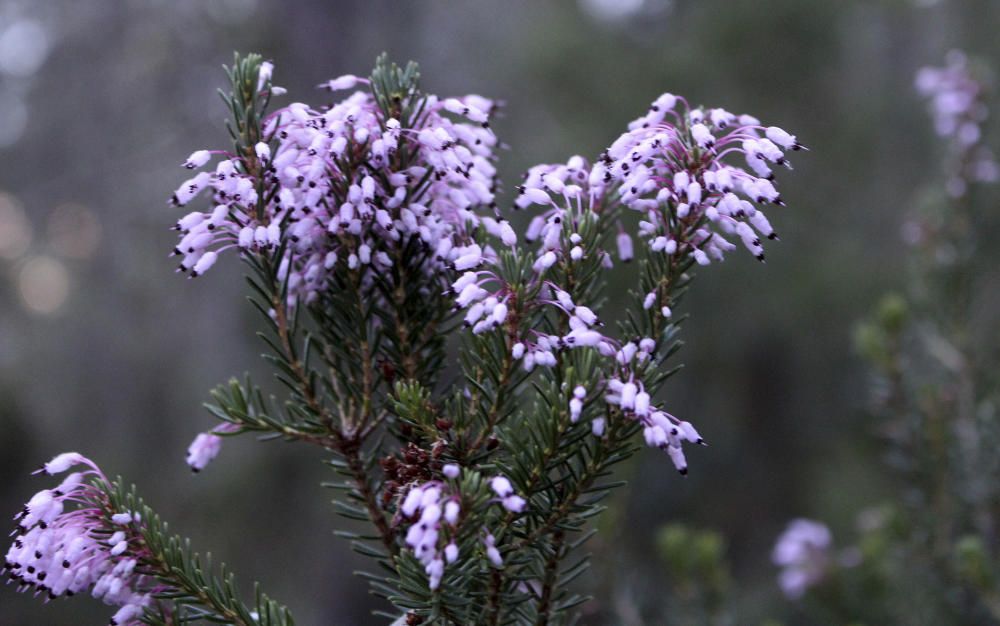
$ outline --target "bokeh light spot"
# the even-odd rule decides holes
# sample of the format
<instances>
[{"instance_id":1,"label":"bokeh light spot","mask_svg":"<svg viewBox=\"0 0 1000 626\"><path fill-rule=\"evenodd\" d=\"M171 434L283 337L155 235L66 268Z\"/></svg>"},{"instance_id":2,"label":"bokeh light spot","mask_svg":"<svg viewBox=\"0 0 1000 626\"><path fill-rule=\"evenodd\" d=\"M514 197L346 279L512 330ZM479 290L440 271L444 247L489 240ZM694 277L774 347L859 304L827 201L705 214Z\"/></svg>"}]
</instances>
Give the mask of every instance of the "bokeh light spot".
<instances>
[{"instance_id":1,"label":"bokeh light spot","mask_svg":"<svg viewBox=\"0 0 1000 626\"><path fill-rule=\"evenodd\" d=\"M63 263L54 258L46 256L40 256L29 259L22 267L18 277L18 288L25 307L32 312L45 315L57 312L64 304L69 294L70 279L67 271Z\"/></svg>"},{"instance_id":2,"label":"bokeh light spot","mask_svg":"<svg viewBox=\"0 0 1000 626\"><path fill-rule=\"evenodd\" d=\"M0 71L15 76L29 76L35 73L45 61L49 50L49 39L46 30L39 22L29 19L21 19L13 22L6 26L0 33Z\"/></svg>"},{"instance_id":3,"label":"bokeh light spot","mask_svg":"<svg viewBox=\"0 0 1000 626\"><path fill-rule=\"evenodd\" d=\"M585 11L593 17L601 20L612 21L617 21L626 19L636 14L643 8L644 0L580 0L580 4Z\"/></svg>"}]
</instances>

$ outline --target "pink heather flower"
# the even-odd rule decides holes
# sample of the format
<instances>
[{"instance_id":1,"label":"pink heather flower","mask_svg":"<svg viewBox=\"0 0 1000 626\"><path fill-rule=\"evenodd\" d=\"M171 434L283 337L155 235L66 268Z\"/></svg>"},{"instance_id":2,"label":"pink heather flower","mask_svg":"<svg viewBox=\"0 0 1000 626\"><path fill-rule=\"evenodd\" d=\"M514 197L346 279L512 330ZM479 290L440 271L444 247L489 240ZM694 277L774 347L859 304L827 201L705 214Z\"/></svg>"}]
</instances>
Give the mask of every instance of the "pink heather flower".
<instances>
[{"instance_id":1,"label":"pink heather flower","mask_svg":"<svg viewBox=\"0 0 1000 626\"><path fill-rule=\"evenodd\" d=\"M598 437L602 437L604 434L606 426L606 421L604 417L599 417L592 420L591 425L592 432L594 436Z\"/></svg>"},{"instance_id":2,"label":"pink heather flower","mask_svg":"<svg viewBox=\"0 0 1000 626\"><path fill-rule=\"evenodd\" d=\"M987 119L989 112L985 101L984 86L974 75L966 57L961 51L953 50L947 55L945 67L923 67L916 73L915 84L917 91L929 101L929 107L937 134L949 140L952 162L951 177L946 187L953 197L960 197L964 194L969 183L994 183L1000 180L1000 168L990 148L983 143L981 124Z\"/></svg>"},{"instance_id":3,"label":"pink heather flower","mask_svg":"<svg viewBox=\"0 0 1000 626\"><path fill-rule=\"evenodd\" d=\"M76 452L58 455L41 470L50 475L62 473L74 467L82 468L67 475L57 487L40 491L31 498L16 518L18 525L13 543L5 556L5 570L11 581L18 582L19 590L46 594L49 599L86 592L108 604L120 607L111 620L111 624L139 624L143 609L154 602L153 595L167 590L161 583L137 570L139 562L151 557L137 535L134 525L142 523L138 516L129 512L110 512L107 496L94 482L108 484L107 478L93 462Z\"/></svg>"},{"instance_id":4,"label":"pink heather flower","mask_svg":"<svg viewBox=\"0 0 1000 626\"><path fill-rule=\"evenodd\" d=\"M495 537L491 534L487 533L483 541L484 545L486 548L487 557L491 564L498 568L503 567L503 560L501 555L495 544Z\"/></svg>"},{"instance_id":5,"label":"pink heather flower","mask_svg":"<svg viewBox=\"0 0 1000 626\"><path fill-rule=\"evenodd\" d=\"M500 497L502 498L507 496L513 494L514 490L510 482L506 477L501 476L497 476L490 480L491 489Z\"/></svg>"},{"instance_id":6,"label":"pink heather flower","mask_svg":"<svg viewBox=\"0 0 1000 626\"><path fill-rule=\"evenodd\" d=\"M183 183L173 195L173 204L184 206L203 193L209 196L213 207L187 214L175 225L181 236L174 253L181 257L179 269L195 277L210 269L221 251L232 249L249 254L271 252L286 244L279 271L288 281L291 301L311 302L322 293L331 275L341 267L363 271L366 282L373 282L374 274L390 267L398 252L414 240L421 242L426 256L414 260L430 276L442 276L445 268L471 269L495 254L491 248L481 249L472 241L472 233L481 226L510 246L517 240L507 221L481 216L477 210L494 206L495 172L492 153L498 142L487 122L495 104L479 96L442 100L432 95L423 96L422 114L410 121L387 118L368 89L368 81L348 74L320 86L333 91L364 87L330 106L314 107L296 102L274 112L265 119L264 140L255 146L253 155L232 155L221 152L196 151L184 165L197 169L207 164L210 154L222 155L221 160Z\"/></svg>"},{"instance_id":7,"label":"pink heather flower","mask_svg":"<svg viewBox=\"0 0 1000 626\"><path fill-rule=\"evenodd\" d=\"M630 262L634 256L633 242L629 234L623 230L618 233L616 240L619 259L624 262Z\"/></svg>"},{"instance_id":8,"label":"pink heather flower","mask_svg":"<svg viewBox=\"0 0 1000 626\"><path fill-rule=\"evenodd\" d=\"M520 496L511 494L502 499L502 506L510 512L519 513L523 512L526 506L526 500Z\"/></svg>"},{"instance_id":9,"label":"pink heather flower","mask_svg":"<svg viewBox=\"0 0 1000 626\"><path fill-rule=\"evenodd\" d=\"M368 81L353 75L347 74L320 84L318 87L322 89L327 89L331 91L338 91L352 89L359 83L363 83L367 84Z\"/></svg>"},{"instance_id":10,"label":"pink heather flower","mask_svg":"<svg viewBox=\"0 0 1000 626\"><path fill-rule=\"evenodd\" d=\"M569 411L571 423L575 423L579 420L583 407L583 403L581 399L576 397L572 397L569 402Z\"/></svg>"},{"instance_id":11,"label":"pink heather flower","mask_svg":"<svg viewBox=\"0 0 1000 626\"><path fill-rule=\"evenodd\" d=\"M435 591L439 587L447 565L455 562L459 557L459 549L456 540L461 529L461 495L457 490L460 486L439 481L430 481L410 488L399 504L398 512L404 523L409 523L403 541L424 567L430 589ZM526 500L515 494L509 480L501 476L490 479L490 487L499 498L490 501L490 505L499 502L503 509L515 513L521 513L527 505ZM488 558L498 567L503 564L492 542L487 545L496 555L496 560L488 550ZM443 472L458 474L458 465L450 464L444 467ZM492 534L486 533L486 537L492 538ZM446 468L456 468L454 472Z\"/></svg>"},{"instance_id":12,"label":"pink heather flower","mask_svg":"<svg viewBox=\"0 0 1000 626\"><path fill-rule=\"evenodd\" d=\"M211 159L211 152L207 150L198 150L191 154L183 164L184 167L188 169L193 169L202 167Z\"/></svg>"},{"instance_id":13,"label":"pink heather flower","mask_svg":"<svg viewBox=\"0 0 1000 626\"><path fill-rule=\"evenodd\" d=\"M198 434L188 448L186 462L194 472L198 472L202 470L217 456L221 449L222 442L221 437L209 432Z\"/></svg>"},{"instance_id":14,"label":"pink heather flower","mask_svg":"<svg viewBox=\"0 0 1000 626\"><path fill-rule=\"evenodd\" d=\"M607 403L618 407L626 418L635 420L643 425L643 436L646 444L650 447L662 449L667 454L680 474L687 475L688 468L682 445L685 442L707 445L693 425L653 406L649 394L645 391L641 382L613 378L607 381L605 399ZM619 361L627 365L635 360L642 361L654 345L643 340L641 348L632 343L626 344L619 353Z\"/></svg>"},{"instance_id":15,"label":"pink heather flower","mask_svg":"<svg viewBox=\"0 0 1000 626\"><path fill-rule=\"evenodd\" d=\"M198 434L189 446L187 452L186 462L195 473L200 472L219 454L222 444L222 438L217 433L227 434L239 432L239 426L226 422L217 426L210 431Z\"/></svg>"},{"instance_id":16,"label":"pink heather flower","mask_svg":"<svg viewBox=\"0 0 1000 626\"><path fill-rule=\"evenodd\" d=\"M502 506L507 510L514 513L522 513L528 502L519 495L515 494L514 489L509 479L499 474L490 480L490 488L497 496Z\"/></svg>"},{"instance_id":17,"label":"pink heather flower","mask_svg":"<svg viewBox=\"0 0 1000 626\"><path fill-rule=\"evenodd\" d=\"M79 464L90 463L87 459L80 454L75 452L66 452L58 455L42 467L42 471L50 475L54 475L65 471L71 467Z\"/></svg>"},{"instance_id":18,"label":"pink heather flower","mask_svg":"<svg viewBox=\"0 0 1000 626\"><path fill-rule=\"evenodd\" d=\"M820 583L826 576L831 565L831 551L832 537L828 528L822 523L806 519L797 519L792 521L778 539L772 553L772 562L782 568L778 580L783 593L791 599L798 599L811 587Z\"/></svg>"},{"instance_id":19,"label":"pink heather flower","mask_svg":"<svg viewBox=\"0 0 1000 626\"><path fill-rule=\"evenodd\" d=\"M964 143L972 143L979 138L978 126L987 116L987 111L980 99L983 86L970 74L966 56L961 51L953 50L947 55L945 67L923 67L916 74L915 85L918 92L930 100L929 107L934 118L936 132L943 137L952 137Z\"/></svg>"},{"instance_id":20,"label":"pink heather flower","mask_svg":"<svg viewBox=\"0 0 1000 626\"><path fill-rule=\"evenodd\" d=\"M428 577L430 590L437 589L444 574L445 562L451 563L458 558L458 549L453 541L460 512L459 496L447 494L448 485L434 481L409 489L400 508L400 513L406 518L414 519L405 536L405 542L423 566Z\"/></svg>"},{"instance_id":21,"label":"pink heather flower","mask_svg":"<svg viewBox=\"0 0 1000 626\"><path fill-rule=\"evenodd\" d=\"M273 74L274 64L269 61L265 61L260 64L258 75L258 80L256 88L259 93L264 90L270 82Z\"/></svg>"}]
</instances>

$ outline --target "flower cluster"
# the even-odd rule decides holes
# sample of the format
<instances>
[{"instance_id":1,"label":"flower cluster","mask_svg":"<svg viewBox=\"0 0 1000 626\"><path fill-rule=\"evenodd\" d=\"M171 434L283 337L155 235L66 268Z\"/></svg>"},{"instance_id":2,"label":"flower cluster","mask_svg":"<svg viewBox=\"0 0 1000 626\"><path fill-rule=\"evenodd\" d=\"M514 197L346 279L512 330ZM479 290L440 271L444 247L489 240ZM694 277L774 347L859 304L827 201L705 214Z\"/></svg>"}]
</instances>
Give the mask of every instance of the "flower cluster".
<instances>
[{"instance_id":1,"label":"flower cluster","mask_svg":"<svg viewBox=\"0 0 1000 626\"><path fill-rule=\"evenodd\" d=\"M613 340L597 330L602 324L596 314L587 306L575 303L571 295L555 284L546 283L538 302L542 306L554 307L566 320L566 332L562 334L548 334L533 330L530 335L514 345L512 349L512 356L516 359L522 359L524 370L531 371L536 364L550 367L556 364L555 352L562 349L583 348L597 348L602 354L609 355L614 351Z\"/></svg>"},{"instance_id":2,"label":"flower cluster","mask_svg":"<svg viewBox=\"0 0 1000 626\"><path fill-rule=\"evenodd\" d=\"M579 231L581 221L600 214L604 209L608 189L600 169L592 167L583 157L575 155L564 164L541 164L528 169L514 207L522 210L537 204L545 207L541 213L535 215L528 226L525 237L528 242L538 242L538 248L533 269L540 275L558 262L576 263L593 254L609 269L613 263L606 251L599 249L588 250ZM624 262L632 258L631 249L619 248L620 257Z\"/></svg>"},{"instance_id":3,"label":"flower cluster","mask_svg":"<svg viewBox=\"0 0 1000 626\"><path fill-rule=\"evenodd\" d=\"M566 317L568 326L566 334L558 335L533 330L512 346L512 358L522 362L524 370L531 371L537 365L552 367L556 364L555 353L564 348L594 347L600 349L604 355L614 354L613 341L597 330L602 324L593 310L586 306L574 303L572 296L554 283L546 282L542 285L541 294L534 304L553 307ZM477 334L492 330L502 325L507 319L509 310L508 303L513 293L512 288L493 270L467 271L453 282L451 288L457 295L455 301L457 307L468 307L464 322Z\"/></svg>"},{"instance_id":4,"label":"flower cluster","mask_svg":"<svg viewBox=\"0 0 1000 626\"><path fill-rule=\"evenodd\" d=\"M648 112L631 123L628 130L610 146L594 169L606 184L615 184L622 205L640 214L639 235L648 240L651 252L693 258L700 266L723 258L724 253L735 248L728 238L735 237L759 260L765 260L760 237L776 239L775 233L763 211L765 205L784 205L774 182L773 165L790 167L785 152L804 148L794 136L775 126L765 127L753 116L733 114L723 109L690 108L683 98L665 93L653 102ZM727 161L729 155L741 155L746 167Z\"/></svg>"},{"instance_id":5,"label":"flower cluster","mask_svg":"<svg viewBox=\"0 0 1000 626\"><path fill-rule=\"evenodd\" d=\"M405 537L406 544L425 568L431 590L437 589L444 574L445 566L456 561L459 556L457 538L462 517L462 495L453 481L460 476L461 470L457 464L446 464L442 469L446 481L432 480L413 487L407 492L399 507L399 513L411 523ZM491 500L513 514L523 512L527 502L515 493L509 480L502 476L496 476L490 480L490 488L496 497ZM500 567L503 562L492 534L484 530L482 539L487 557L495 566Z\"/></svg>"},{"instance_id":6,"label":"flower cluster","mask_svg":"<svg viewBox=\"0 0 1000 626\"><path fill-rule=\"evenodd\" d=\"M592 165L578 155L561 164L544 164L528 169L514 208L544 207L529 223L524 239L539 244L532 263L531 292L538 295L530 302L521 302L517 327L507 328L514 338L510 354L529 372L537 366L553 367L561 350L592 347L609 360L616 372L604 381L606 401L642 424L647 444L665 450L681 474L688 468L681 445L683 441L704 443L692 426L651 405L640 375L657 347L655 338L645 337L625 342L604 334L599 316L585 303L576 302L568 287L548 278L552 267L571 268L584 261L596 261L606 268L612 265L611 254L583 236L580 226L621 208L640 214L637 235L648 242L649 254L670 260L671 266L682 266L688 259L705 266L736 247L729 239L736 238L759 260L765 260L761 238L778 238L764 212L765 205L784 205L774 182L773 166L791 167L785 153L803 148L794 135L774 126L766 127L749 115L738 116L723 109L690 108L683 98L664 93ZM516 287L503 280L498 262L477 248L455 262L455 269L465 272L449 286L457 307L466 309L465 322L476 333L485 333L505 325ZM521 328L529 310L552 306L564 320L558 334L538 328ZM665 320L672 317L670 294L657 283L642 299L642 307ZM632 235L620 223L615 241L619 260L629 262L635 255ZM582 410L583 396L570 399L570 416L575 423ZM605 418L595 417L590 424L595 435L602 436ZM744 165L732 162L735 155L742 155Z\"/></svg>"},{"instance_id":7,"label":"flower cluster","mask_svg":"<svg viewBox=\"0 0 1000 626\"><path fill-rule=\"evenodd\" d=\"M665 451L681 474L687 474L687 463L682 447L684 441L706 445L693 425L651 405L651 399L636 371L649 362L656 348L655 340L648 337L622 344L597 330L602 324L596 314L587 306L575 304L569 293L552 283L546 282L536 303L540 306L554 307L567 318L567 332L561 336L530 329L530 336L515 342L511 350L512 359L519 360L526 371L531 371L535 366L552 367L557 363L556 353L561 350L576 348L594 348L603 356L609 358L622 373L605 381L606 402L619 408L624 416L642 423L646 444ZM491 269L477 272L467 272L453 284L460 305L477 300L468 310L466 321L476 334L493 329L506 319L507 309L504 300L510 296L510 288ZM568 409L571 423L576 423L582 414L588 390L579 384L573 390ZM595 436L603 436L606 425L604 417L594 417L590 427ZM660 312L666 319L671 316L670 308L664 305ZM491 315L501 307L503 316ZM487 290L492 282L496 291Z\"/></svg>"},{"instance_id":8,"label":"flower cluster","mask_svg":"<svg viewBox=\"0 0 1000 626\"><path fill-rule=\"evenodd\" d=\"M916 74L915 85L919 93L930 100L929 107L933 117L936 132L943 137L951 137L965 145L971 145L978 142L981 137L980 125L986 118L988 114L985 104L981 100L982 85L969 73L968 62L964 54L956 50L948 54L945 67L923 67Z\"/></svg>"},{"instance_id":9,"label":"flower cluster","mask_svg":"<svg viewBox=\"0 0 1000 626\"><path fill-rule=\"evenodd\" d=\"M995 182L1000 179L1000 168L991 150L982 143L982 125L989 115L984 98L984 84L973 75L968 60L962 52L956 50L949 53L944 67L924 67L917 72L915 83L917 91L929 101L929 107L937 134L949 140L955 161L955 170L948 184L948 192L955 197L963 196L968 182Z\"/></svg>"},{"instance_id":10,"label":"flower cluster","mask_svg":"<svg viewBox=\"0 0 1000 626\"><path fill-rule=\"evenodd\" d=\"M607 383L607 392L605 398L608 403L618 407L626 417L633 419L642 424L644 439L648 446L660 449L667 453L677 470L683 475L687 474L687 462L682 446L683 441L705 445L704 441L693 425L651 405L651 397L640 380L612 378Z\"/></svg>"},{"instance_id":11,"label":"flower cluster","mask_svg":"<svg viewBox=\"0 0 1000 626\"><path fill-rule=\"evenodd\" d=\"M556 364L556 353L562 349L588 347L598 348L607 356L614 354L616 342L598 330L603 324L591 308L574 300L571 294L556 283L546 279L546 274L556 263L575 264L593 254L609 267L611 263L610 255L600 249L587 250L579 229L582 219L596 216L604 199L604 189L600 180L590 181L590 167L582 157L574 156L565 164L539 165L529 169L514 207L522 209L536 204L547 207L532 219L525 234L526 241L540 244L532 268L538 288L538 298L526 305L533 307L551 307L566 319L566 332L558 335L530 329L512 347L512 357L521 362L527 372L537 365L550 367ZM465 264L456 264L456 270L466 270L451 286L457 308L467 308L465 320L475 333L485 332L501 326L507 319L509 302L515 290L501 276L493 259L480 256ZM474 269L483 264L488 264L486 269ZM512 233L508 240L517 241Z\"/></svg>"},{"instance_id":12,"label":"flower cluster","mask_svg":"<svg viewBox=\"0 0 1000 626\"><path fill-rule=\"evenodd\" d=\"M316 108L296 102L271 113L264 121L263 139L243 155L198 150L183 164L190 169L205 167L216 153L222 160L183 183L173 197L174 204L185 205L203 192L211 197L212 209L189 213L176 224L182 236L175 252L183 257L179 268L195 277L213 266L220 252L231 247L248 253L283 250L282 275L287 278L290 299L311 301L321 293L339 264L360 272L370 265L377 271L392 266L410 241L418 241L427 252L422 269L432 278L446 266L472 254L492 253L472 247L471 232L480 225L512 245L513 230L503 220L480 216L474 209L494 205L495 175L493 151L498 141L487 123L495 103L478 95L444 99L412 93L396 108L386 111L368 87L368 80L347 75L320 85L331 91L364 88L331 105ZM269 76L260 80L262 93L271 88Z\"/></svg>"},{"instance_id":13,"label":"flower cluster","mask_svg":"<svg viewBox=\"0 0 1000 626\"><path fill-rule=\"evenodd\" d=\"M143 523L138 515L126 512L114 513L109 510L106 494L93 483L109 484L106 478L93 462L77 453L65 453L55 457L40 470L49 475L59 474L79 465L85 468L71 473L54 489L44 489L33 496L17 517L16 537L6 556L5 568L8 576L25 590L32 589L53 598L87 592L106 603L120 607L111 620L111 624L138 624L146 608L152 604L154 594L165 589L137 567L144 557L142 545L136 539L134 526Z\"/></svg>"},{"instance_id":14,"label":"flower cluster","mask_svg":"<svg viewBox=\"0 0 1000 626\"><path fill-rule=\"evenodd\" d=\"M825 578L832 563L831 551L832 538L829 529L822 523L806 519L794 519L779 537L772 553L772 562L782 568L779 577L779 585L786 596L792 599L800 598L809 588L818 584Z\"/></svg>"}]
</instances>

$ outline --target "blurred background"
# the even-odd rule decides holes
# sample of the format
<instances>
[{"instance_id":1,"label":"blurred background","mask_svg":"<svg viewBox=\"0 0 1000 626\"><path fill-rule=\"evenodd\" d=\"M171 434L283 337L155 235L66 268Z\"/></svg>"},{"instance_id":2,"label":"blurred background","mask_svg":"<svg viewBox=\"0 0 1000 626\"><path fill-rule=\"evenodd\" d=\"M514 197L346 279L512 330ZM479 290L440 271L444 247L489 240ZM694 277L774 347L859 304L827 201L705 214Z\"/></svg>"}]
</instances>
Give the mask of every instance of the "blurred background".
<instances>
[{"instance_id":1,"label":"blurred background","mask_svg":"<svg viewBox=\"0 0 1000 626\"><path fill-rule=\"evenodd\" d=\"M769 244L764 267L743 252L702 271L686 305L684 371L668 384L666 404L674 414L695 422L712 447L691 452L691 475L681 480L666 459L645 450L622 472L630 481L601 523L606 531L589 545L601 557L581 584L595 595L587 623L649 620L648 598L672 584L656 551L658 528L674 521L716 531L729 566L737 623L811 623L778 592L769 550L791 516L826 519L836 535L893 489L867 409L866 367L851 349L851 329L883 292L903 280L901 225L919 186L938 175L941 153L924 106L913 90L913 73L957 47L991 62L1000 61L1000 3L987 0L590 0L475 2L360 0L136 0L116 2L0 0L0 474L0 509L12 514L45 482L29 472L58 452L74 448L96 459L108 473L126 475L176 530L291 607L300 624L364 624L376 602L353 572L365 563L331 532L340 525L319 482L331 477L316 449L230 438L219 460L195 477L184 463L185 448L196 433L215 424L202 406L211 387L248 370L265 379L253 310L245 304L240 265L233 256L194 283L173 274L171 226L180 214L165 203L186 172L178 166L194 149L228 146L224 108L215 91L234 50L261 52L276 63L275 83L287 87L291 98L311 100L315 83L345 73L366 74L379 51L421 63L424 88L442 94L480 93L507 102L495 129L512 148L501 157L506 207L520 173L532 164L598 154L663 90L685 95L690 101L751 114L791 131L813 150L795 155L796 172L779 175L788 207L769 212L782 241ZM0 624L94 624L107 621L108 610L85 598L44 607L7 586L0 591Z\"/></svg>"}]
</instances>

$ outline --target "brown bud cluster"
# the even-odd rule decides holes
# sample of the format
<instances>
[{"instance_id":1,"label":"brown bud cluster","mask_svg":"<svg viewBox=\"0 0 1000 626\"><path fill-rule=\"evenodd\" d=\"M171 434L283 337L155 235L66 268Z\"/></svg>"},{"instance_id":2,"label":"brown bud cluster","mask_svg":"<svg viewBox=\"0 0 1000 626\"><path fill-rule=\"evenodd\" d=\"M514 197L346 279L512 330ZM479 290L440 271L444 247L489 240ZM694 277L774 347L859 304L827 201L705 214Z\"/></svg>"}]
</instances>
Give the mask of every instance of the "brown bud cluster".
<instances>
[{"instance_id":1,"label":"brown bud cluster","mask_svg":"<svg viewBox=\"0 0 1000 626\"><path fill-rule=\"evenodd\" d=\"M386 479L382 497L386 505L394 499L402 487L413 482L424 482L432 478L432 473L434 454L423 449L412 443L408 443L401 451L384 457L380 463Z\"/></svg>"}]
</instances>

